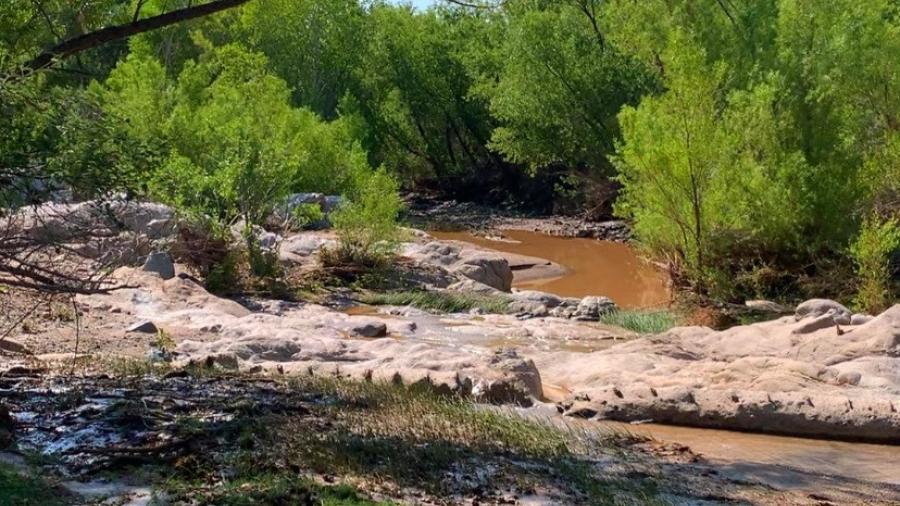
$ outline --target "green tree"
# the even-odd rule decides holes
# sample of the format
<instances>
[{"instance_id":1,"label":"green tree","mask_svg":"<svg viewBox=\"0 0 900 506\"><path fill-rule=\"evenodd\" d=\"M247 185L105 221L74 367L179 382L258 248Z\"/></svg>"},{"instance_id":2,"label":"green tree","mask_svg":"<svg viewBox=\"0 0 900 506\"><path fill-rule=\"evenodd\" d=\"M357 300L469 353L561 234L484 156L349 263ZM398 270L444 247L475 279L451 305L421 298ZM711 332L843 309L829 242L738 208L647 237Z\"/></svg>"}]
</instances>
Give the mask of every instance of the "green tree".
<instances>
[{"instance_id":1,"label":"green tree","mask_svg":"<svg viewBox=\"0 0 900 506\"><path fill-rule=\"evenodd\" d=\"M149 180L151 196L195 213L209 214L227 224L242 218L247 225L260 224L279 201L292 191L317 191L336 193L350 191L361 173L369 171L365 154L353 139L349 125L341 120L325 123L309 110L292 107L290 99L291 93L285 82L271 73L265 56L233 44L214 48L200 36L196 41L205 48L198 60L188 60L174 82L169 80L160 62L151 56L136 51L114 71L99 93L107 112L123 119L131 136L157 148L164 161Z\"/></svg>"},{"instance_id":2,"label":"green tree","mask_svg":"<svg viewBox=\"0 0 900 506\"><path fill-rule=\"evenodd\" d=\"M371 9L367 22L369 34L365 55L355 73L358 84L353 104L368 126L370 134L369 143L376 161L409 178L429 177L452 184L484 167L493 160L485 147L490 133L489 116L484 101L469 97L471 81L463 64L460 48L473 27L452 11L436 10L416 14L408 8L377 4Z\"/></svg>"},{"instance_id":3,"label":"green tree","mask_svg":"<svg viewBox=\"0 0 900 506\"><path fill-rule=\"evenodd\" d=\"M623 105L636 103L643 94L653 88L653 78L644 66L605 40L587 13L597 15L597 2L559 2L540 8L510 8L504 39L496 54L499 61L497 73L482 75L477 90L490 101L490 110L500 124L492 133L491 146L512 162L536 169L557 165L574 169L591 169L609 175L610 167L607 157L612 151L618 132L616 116Z\"/></svg>"}]
</instances>

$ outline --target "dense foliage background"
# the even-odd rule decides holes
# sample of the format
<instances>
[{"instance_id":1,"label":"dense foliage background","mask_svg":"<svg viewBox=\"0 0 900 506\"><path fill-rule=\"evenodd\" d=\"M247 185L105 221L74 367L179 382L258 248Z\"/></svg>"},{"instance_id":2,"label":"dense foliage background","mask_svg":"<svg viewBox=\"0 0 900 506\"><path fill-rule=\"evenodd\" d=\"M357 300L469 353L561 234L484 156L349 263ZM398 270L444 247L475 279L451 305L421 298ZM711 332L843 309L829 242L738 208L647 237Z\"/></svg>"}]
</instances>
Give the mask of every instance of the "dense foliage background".
<instances>
[{"instance_id":1,"label":"dense foliage background","mask_svg":"<svg viewBox=\"0 0 900 506\"><path fill-rule=\"evenodd\" d=\"M237 8L106 44L23 78L17 69L47 47L78 34L187 5L187 0L10 1L0 6L0 175L6 206L39 198L47 180L64 181L81 198L122 190L230 221L259 222L288 192L309 191L371 196L373 187L394 191L388 173L404 188L543 212L584 213L594 219L618 215L632 221L637 240L655 255L668 260L675 277L696 292L722 298L860 289L859 304L875 310L892 298L900 163L900 8L893 0L507 0L500 2L441 3L426 11L376 0L252 0Z\"/></svg>"}]
</instances>

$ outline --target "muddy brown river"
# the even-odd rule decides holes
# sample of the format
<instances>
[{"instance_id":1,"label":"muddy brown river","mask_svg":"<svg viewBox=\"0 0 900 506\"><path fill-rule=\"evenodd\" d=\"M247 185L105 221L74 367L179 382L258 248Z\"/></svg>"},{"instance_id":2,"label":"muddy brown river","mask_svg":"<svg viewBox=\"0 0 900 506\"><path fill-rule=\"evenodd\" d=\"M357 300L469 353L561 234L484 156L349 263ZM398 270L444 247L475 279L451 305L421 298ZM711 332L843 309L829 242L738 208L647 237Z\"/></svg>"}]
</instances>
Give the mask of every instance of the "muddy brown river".
<instances>
[{"instance_id":1,"label":"muddy brown river","mask_svg":"<svg viewBox=\"0 0 900 506\"><path fill-rule=\"evenodd\" d=\"M809 439L652 424L632 425L608 422L570 420L566 422L645 435L659 440L677 442L688 446L716 467L717 471L737 479L762 483L775 488L811 492L840 488L868 488L878 490L883 487L900 485L900 448L892 446ZM440 239L461 241L503 252L544 258L561 265L563 274L552 277L536 279L519 275L514 276L514 287L537 289L564 296L606 295L627 309L664 306L670 299L670 292L664 274L645 261L628 245L603 241L554 237L528 231L504 230L502 239L490 239L463 232L439 232L431 234ZM491 347L491 343L485 342L480 346Z\"/></svg>"},{"instance_id":2,"label":"muddy brown river","mask_svg":"<svg viewBox=\"0 0 900 506\"><path fill-rule=\"evenodd\" d=\"M498 240L481 237L467 232L431 232L438 239L463 241L482 247L508 253L544 258L562 266L565 272L556 277L535 279L518 272L514 273L514 286L518 288L541 290L562 296L581 297L592 295L600 295L610 297L621 307L632 309L658 307L669 303L670 295L665 274L640 257L634 249L627 244L589 239L556 237L528 231L508 230L503 232L503 239Z\"/></svg>"}]
</instances>

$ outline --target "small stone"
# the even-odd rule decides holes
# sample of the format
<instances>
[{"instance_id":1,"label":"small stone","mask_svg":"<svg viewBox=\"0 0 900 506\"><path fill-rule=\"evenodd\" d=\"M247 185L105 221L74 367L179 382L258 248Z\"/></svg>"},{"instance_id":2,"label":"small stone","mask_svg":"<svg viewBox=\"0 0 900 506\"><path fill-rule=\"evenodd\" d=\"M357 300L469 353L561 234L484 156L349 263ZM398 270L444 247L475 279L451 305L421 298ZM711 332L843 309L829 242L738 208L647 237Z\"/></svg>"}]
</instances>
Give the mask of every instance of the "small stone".
<instances>
[{"instance_id":1,"label":"small stone","mask_svg":"<svg viewBox=\"0 0 900 506\"><path fill-rule=\"evenodd\" d=\"M158 273L162 279L167 280L175 277L175 271L174 264L170 255L164 252L152 252L147 258L142 268L143 271Z\"/></svg>"},{"instance_id":2,"label":"small stone","mask_svg":"<svg viewBox=\"0 0 900 506\"><path fill-rule=\"evenodd\" d=\"M614 302L610 298L599 296L589 296L583 298L578 305L575 315L575 319L590 320L597 320L600 316L608 313L614 311L616 307Z\"/></svg>"},{"instance_id":3,"label":"small stone","mask_svg":"<svg viewBox=\"0 0 900 506\"><path fill-rule=\"evenodd\" d=\"M11 353L22 354L27 355L31 355L32 353L25 345L14 340L8 338L0 340L0 350Z\"/></svg>"},{"instance_id":4,"label":"small stone","mask_svg":"<svg viewBox=\"0 0 900 506\"><path fill-rule=\"evenodd\" d=\"M387 334L387 325L381 322L365 322L352 327L349 329L350 333L359 336L371 338L385 337Z\"/></svg>"},{"instance_id":5,"label":"small stone","mask_svg":"<svg viewBox=\"0 0 900 506\"><path fill-rule=\"evenodd\" d=\"M842 385L848 385L855 386L859 384L861 380L861 374L858 372L852 371L841 373L837 378L838 383Z\"/></svg>"},{"instance_id":6,"label":"small stone","mask_svg":"<svg viewBox=\"0 0 900 506\"><path fill-rule=\"evenodd\" d=\"M157 334L159 331L158 327L151 321L141 321L130 326L127 330L127 332L142 333L153 334Z\"/></svg>"}]
</instances>

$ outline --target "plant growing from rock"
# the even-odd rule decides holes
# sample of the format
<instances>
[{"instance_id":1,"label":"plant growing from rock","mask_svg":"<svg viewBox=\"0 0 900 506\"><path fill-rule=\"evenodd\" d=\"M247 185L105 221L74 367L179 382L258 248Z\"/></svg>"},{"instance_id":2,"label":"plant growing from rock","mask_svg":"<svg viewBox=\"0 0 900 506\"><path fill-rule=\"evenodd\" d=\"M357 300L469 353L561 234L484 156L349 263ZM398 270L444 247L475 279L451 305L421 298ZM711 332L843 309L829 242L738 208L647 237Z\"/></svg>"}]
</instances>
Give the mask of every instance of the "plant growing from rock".
<instances>
[{"instance_id":1,"label":"plant growing from rock","mask_svg":"<svg viewBox=\"0 0 900 506\"><path fill-rule=\"evenodd\" d=\"M349 196L350 200L342 206L330 217L338 236L338 246L322 251L321 260L327 266L352 265L366 267L376 267L382 265L395 250L399 236L397 220L402 205L398 192L398 182L381 168L369 175L362 176L363 180L358 185L358 189Z\"/></svg>"}]
</instances>

